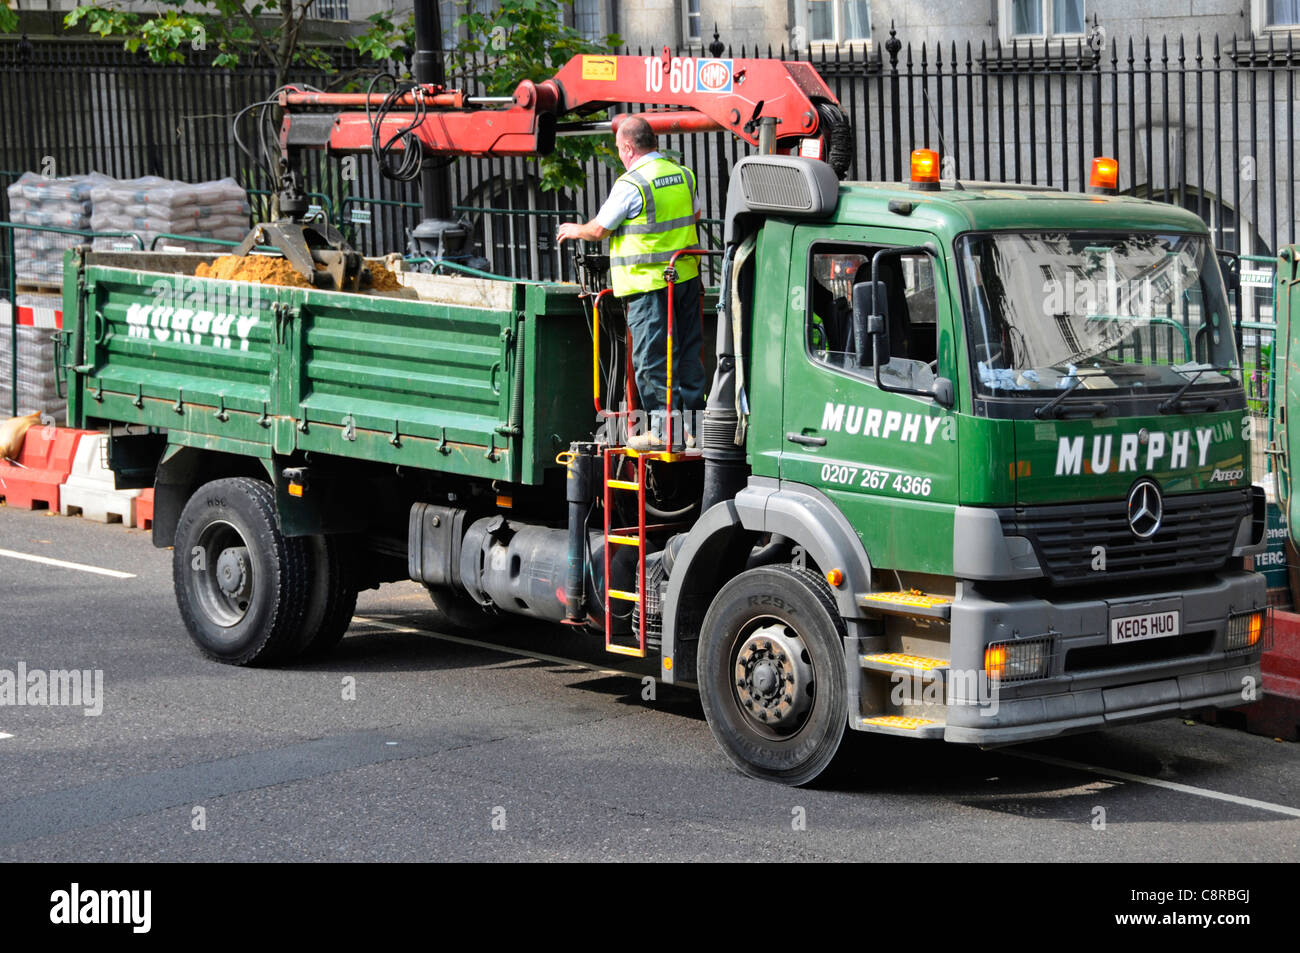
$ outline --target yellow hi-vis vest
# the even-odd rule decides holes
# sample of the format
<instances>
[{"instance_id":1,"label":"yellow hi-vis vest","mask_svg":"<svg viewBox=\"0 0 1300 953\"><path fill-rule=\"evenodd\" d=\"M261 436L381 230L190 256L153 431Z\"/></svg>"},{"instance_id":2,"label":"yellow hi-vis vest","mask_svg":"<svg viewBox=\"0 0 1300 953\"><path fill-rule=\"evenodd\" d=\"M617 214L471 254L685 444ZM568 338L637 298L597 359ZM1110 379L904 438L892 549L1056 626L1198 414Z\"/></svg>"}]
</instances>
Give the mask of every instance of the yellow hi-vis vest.
<instances>
[{"instance_id":1,"label":"yellow hi-vis vest","mask_svg":"<svg viewBox=\"0 0 1300 953\"><path fill-rule=\"evenodd\" d=\"M642 208L638 215L625 221L611 236L611 274L614 296L622 297L666 287L664 271L674 253L682 249L699 247L694 210L695 176L692 171L665 158L658 158L625 172L618 181L626 181L638 188L642 196ZM679 257L675 266L678 282L684 282L699 274L697 256L684 255Z\"/></svg>"}]
</instances>

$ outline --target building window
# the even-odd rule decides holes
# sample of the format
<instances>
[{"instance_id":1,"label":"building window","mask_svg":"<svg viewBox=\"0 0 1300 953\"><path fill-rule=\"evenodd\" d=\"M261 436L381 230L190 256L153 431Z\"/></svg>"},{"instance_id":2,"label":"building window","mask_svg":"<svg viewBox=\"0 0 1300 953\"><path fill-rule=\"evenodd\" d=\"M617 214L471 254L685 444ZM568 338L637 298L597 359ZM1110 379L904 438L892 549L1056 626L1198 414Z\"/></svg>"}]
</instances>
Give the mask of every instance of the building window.
<instances>
[{"instance_id":1,"label":"building window","mask_svg":"<svg viewBox=\"0 0 1300 953\"><path fill-rule=\"evenodd\" d=\"M1253 0L1254 18L1257 34L1270 30L1293 30L1300 29L1300 0Z\"/></svg>"},{"instance_id":2,"label":"building window","mask_svg":"<svg viewBox=\"0 0 1300 953\"><path fill-rule=\"evenodd\" d=\"M584 38L590 41L602 40L605 35L602 22L601 0L574 0L572 5L573 17L573 26Z\"/></svg>"},{"instance_id":3,"label":"building window","mask_svg":"<svg viewBox=\"0 0 1300 953\"><path fill-rule=\"evenodd\" d=\"M683 0L683 34L685 42L692 45L702 44L702 36L700 0Z\"/></svg>"},{"instance_id":4,"label":"building window","mask_svg":"<svg viewBox=\"0 0 1300 953\"><path fill-rule=\"evenodd\" d=\"M871 38L870 8L868 0L810 0L807 4L807 36L810 43L842 45L846 43L866 41Z\"/></svg>"},{"instance_id":5,"label":"building window","mask_svg":"<svg viewBox=\"0 0 1300 953\"><path fill-rule=\"evenodd\" d=\"M313 18L322 20L343 21L349 21L348 0L316 0L312 12Z\"/></svg>"},{"instance_id":6,"label":"building window","mask_svg":"<svg viewBox=\"0 0 1300 953\"><path fill-rule=\"evenodd\" d=\"M458 20L463 11L454 0L441 0L439 7L443 49L452 51L458 44L460 32Z\"/></svg>"},{"instance_id":7,"label":"building window","mask_svg":"<svg viewBox=\"0 0 1300 953\"><path fill-rule=\"evenodd\" d=\"M1087 32L1085 7L1085 0L1004 0L1002 22L1006 25L1005 36L1010 42L1054 37L1081 36Z\"/></svg>"}]
</instances>

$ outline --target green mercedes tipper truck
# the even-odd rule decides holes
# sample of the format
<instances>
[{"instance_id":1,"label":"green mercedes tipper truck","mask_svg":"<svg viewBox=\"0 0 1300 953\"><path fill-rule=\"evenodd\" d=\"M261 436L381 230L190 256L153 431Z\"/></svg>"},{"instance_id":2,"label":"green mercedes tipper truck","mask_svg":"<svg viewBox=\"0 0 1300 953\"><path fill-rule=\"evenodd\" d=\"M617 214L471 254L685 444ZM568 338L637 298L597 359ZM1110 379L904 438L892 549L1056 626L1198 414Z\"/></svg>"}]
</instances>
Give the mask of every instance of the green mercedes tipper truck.
<instances>
[{"instance_id":1,"label":"green mercedes tipper truck","mask_svg":"<svg viewBox=\"0 0 1300 953\"><path fill-rule=\"evenodd\" d=\"M627 421L622 327L615 299L576 285L411 273L401 296L248 285L192 276L201 254L70 252L64 288L71 421L108 431L117 486L155 488L154 544L173 547L175 594L190 636L209 657L232 664L283 662L331 647L345 632L359 589L405 578L425 583L446 622L466 626L516 613L588 630L617 653L655 658L663 681L698 688L711 731L732 762L749 775L798 785L829 765L848 730L996 746L1240 703L1258 679L1268 623L1264 580L1244 565L1264 545L1264 498L1251 484L1248 415L1224 279L1205 224L1186 210L1132 198L983 183L844 183L820 160L766 154L742 159L731 172L718 291L709 300L711 385L692 448L637 455L621 442Z\"/></svg>"}]
</instances>

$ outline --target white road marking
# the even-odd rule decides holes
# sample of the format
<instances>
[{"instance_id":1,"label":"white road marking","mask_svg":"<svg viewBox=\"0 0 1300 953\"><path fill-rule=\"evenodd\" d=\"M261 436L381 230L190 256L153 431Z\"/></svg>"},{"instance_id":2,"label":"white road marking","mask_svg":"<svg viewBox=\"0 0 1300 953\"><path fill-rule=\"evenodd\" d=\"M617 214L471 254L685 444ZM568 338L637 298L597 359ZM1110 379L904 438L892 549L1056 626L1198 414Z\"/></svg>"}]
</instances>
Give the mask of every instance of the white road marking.
<instances>
[{"instance_id":1,"label":"white road marking","mask_svg":"<svg viewBox=\"0 0 1300 953\"><path fill-rule=\"evenodd\" d=\"M354 616L353 622L399 633L418 634L460 644L488 649L515 656L568 665L575 665L600 674L638 678L643 678L647 673L634 672L603 667L579 660L519 649L484 641L449 635L426 629L398 625L362 616Z\"/></svg>"},{"instance_id":2,"label":"white road marking","mask_svg":"<svg viewBox=\"0 0 1300 953\"><path fill-rule=\"evenodd\" d=\"M119 571L41 556L30 554L22 553L6 549L0 549L0 556L86 572L121 579L136 578L136 574Z\"/></svg>"},{"instance_id":3,"label":"white road marking","mask_svg":"<svg viewBox=\"0 0 1300 953\"><path fill-rule=\"evenodd\" d=\"M1145 776L1133 774L1119 770L1056 758L1040 754L1003 749L999 753L1060 767L1092 773L1108 778L1113 778L1167 789L1206 798L1240 805L1293 817L1300 818L1300 808L1292 807Z\"/></svg>"},{"instance_id":4,"label":"white road marking","mask_svg":"<svg viewBox=\"0 0 1300 953\"><path fill-rule=\"evenodd\" d=\"M0 740L7 739L14 737L13 735L5 732L0 732Z\"/></svg>"},{"instance_id":5,"label":"white road marking","mask_svg":"<svg viewBox=\"0 0 1300 953\"><path fill-rule=\"evenodd\" d=\"M1300 818L1300 809L1183 784L1134 774L1118 770L1005 748L998 749L998 753L1060 767L1096 774L1103 777L1139 783L1289 816ZM455 643L487 649L511 655L568 665L576 665L600 674L638 678L644 677L644 673L606 668L578 660L503 646L494 643L439 633L431 630L399 625L361 616L355 616L352 622L398 633L423 635Z\"/></svg>"}]
</instances>

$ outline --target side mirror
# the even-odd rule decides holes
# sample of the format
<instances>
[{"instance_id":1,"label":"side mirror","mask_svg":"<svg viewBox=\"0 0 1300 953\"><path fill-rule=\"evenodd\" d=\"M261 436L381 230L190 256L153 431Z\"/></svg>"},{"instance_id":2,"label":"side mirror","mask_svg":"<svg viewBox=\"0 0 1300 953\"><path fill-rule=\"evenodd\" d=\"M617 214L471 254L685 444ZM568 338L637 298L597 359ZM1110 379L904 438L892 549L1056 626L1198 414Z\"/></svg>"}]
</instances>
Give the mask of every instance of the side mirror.
<instances>
[{"instance_id":1,"label":"side mirror","mask_svg":"<svg viewBox=\"0 0 1300 953\"><path fill-rule=\"evenodd\" d=\"M954 405L955 399L954 382L948 377L937 377L933 383L932 390L935 402L946 409L951 409Z\"/></svg>"},{"instance_id":2,"label":"side mirror","mask_svg":"<svg viewBox=\"0 0 1300 953\"><path fill-rule=\"evenodd\" d=\"M873 366L878 367L889 362L890 352L887 287L884 281L861 281L853 287L853 318L855 354L860 367ZM873 354L873 360L869 363L868 354Z\"/></svg>"}]
</instances>

